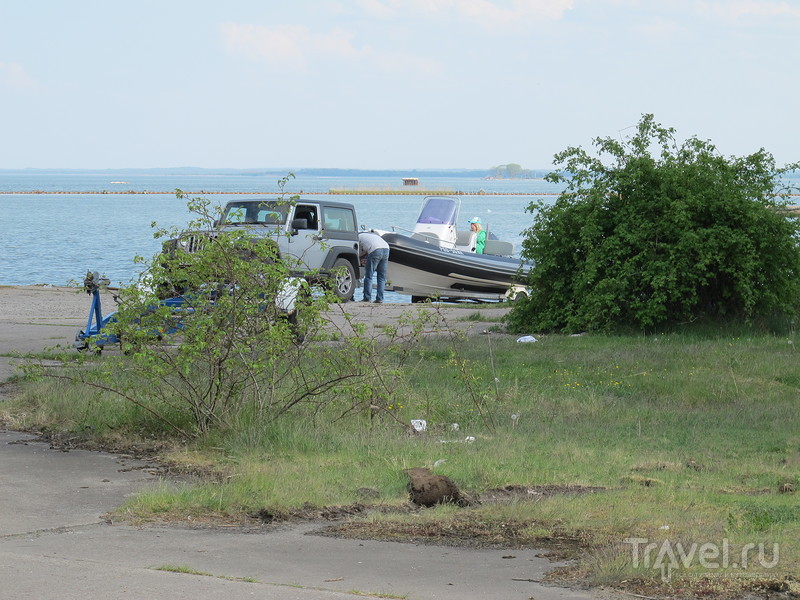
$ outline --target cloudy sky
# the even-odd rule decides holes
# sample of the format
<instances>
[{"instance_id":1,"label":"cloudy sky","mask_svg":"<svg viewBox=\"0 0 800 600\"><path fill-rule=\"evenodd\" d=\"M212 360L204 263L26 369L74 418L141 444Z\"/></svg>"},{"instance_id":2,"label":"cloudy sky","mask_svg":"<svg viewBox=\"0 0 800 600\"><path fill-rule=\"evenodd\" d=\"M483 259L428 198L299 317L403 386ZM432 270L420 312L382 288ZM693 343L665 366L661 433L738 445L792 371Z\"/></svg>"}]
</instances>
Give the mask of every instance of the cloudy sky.
<instances>
[{"instance_id":1,"label":"cloudy sky","mask_svg":"<svg viewBox=\"0 0 800 600\"><path fill-rule=\"evenodd\" d=\"M102 0L7 0L0 5L0 168L117 168L136 167L281 168L326 167L374 169L483 168L513 162L528 168L551 168L553 155L569 146L589 146L593 137L622 136L647 112L685 138L693 135L713 141L723 155L745 155L766 147L781 164L800 160L800 34L800 0L225 0L140 0L131 3Z\"/></svg>"}]
</instances>

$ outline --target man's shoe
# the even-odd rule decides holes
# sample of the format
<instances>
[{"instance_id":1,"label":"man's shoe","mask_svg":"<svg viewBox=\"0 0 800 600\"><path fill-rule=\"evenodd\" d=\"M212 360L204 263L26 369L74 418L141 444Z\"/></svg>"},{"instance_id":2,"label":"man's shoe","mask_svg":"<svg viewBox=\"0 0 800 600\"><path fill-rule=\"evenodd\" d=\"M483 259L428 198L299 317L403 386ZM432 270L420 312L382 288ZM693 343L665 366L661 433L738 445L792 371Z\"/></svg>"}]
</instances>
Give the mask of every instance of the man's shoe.
<instances>
[{"instance_id":1,"label":"man's shoe","mask_svg":"<svg viewBox=\"0 0 800 600\"><path fill-rule=\"evenodd\" d=\"M363 302L370 302L372 301L368 298L364 298L360 301Z\"/></svg>"},{"instance_id":2,"label":"man's shoe","mask_svg":"<svg viewBox=\"0 0 800 600\"><path fill-rule=\"evenodd\" d=\"M379 304L383 303L383 301L381 300L375 300L374 303Z\"/></svg>"}]
</instances>

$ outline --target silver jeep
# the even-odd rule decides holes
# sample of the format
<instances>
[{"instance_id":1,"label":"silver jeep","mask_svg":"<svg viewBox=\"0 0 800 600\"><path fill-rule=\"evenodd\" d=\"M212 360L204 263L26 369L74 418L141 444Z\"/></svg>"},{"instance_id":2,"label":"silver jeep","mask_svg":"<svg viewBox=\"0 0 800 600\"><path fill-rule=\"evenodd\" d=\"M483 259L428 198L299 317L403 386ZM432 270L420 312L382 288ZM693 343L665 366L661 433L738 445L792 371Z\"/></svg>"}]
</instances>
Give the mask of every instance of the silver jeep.
<instances>
[{"instance_id":1,"label":"silver jeep","mask_svg":"<svg viewBox=\"0 0 800 600\"><path fill-rule=\"evenodd\" d=\"M359 247L356 212L352 204L322 200L285 200L277 198L257 198L229 201L225 207L218 225L221 230L245 227L255 236L272 238L278 246L279 256L291 258L297 272L292 275L303 277L312 282L328 284L340 300L347 301L352 298L360 278ZM186 252L193 252L207 239L208 233L191 232L169 242Z\"/></svg>"}]
</instances>

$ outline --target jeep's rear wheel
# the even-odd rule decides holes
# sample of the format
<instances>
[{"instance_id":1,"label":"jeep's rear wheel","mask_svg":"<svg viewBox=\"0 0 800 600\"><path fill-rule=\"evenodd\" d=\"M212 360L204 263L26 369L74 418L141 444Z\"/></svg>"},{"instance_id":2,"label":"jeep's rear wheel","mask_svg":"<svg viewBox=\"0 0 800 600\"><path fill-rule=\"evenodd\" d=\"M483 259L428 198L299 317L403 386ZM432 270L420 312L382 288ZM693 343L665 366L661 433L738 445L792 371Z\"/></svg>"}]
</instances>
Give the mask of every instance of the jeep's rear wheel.
<instances>
[{"instance_id":1,"label":"jeep's rear wheel","mask_svg":"<svg viewBox=\"0 0 800 600\"><path fill-rule=\"evenodd\" d=\"M332 271L332 291L337 298L344 302L351 300L354 294L357 283L357 278L355 270L351 262L344 258L340 258L335 261Z\"/></svg>"}]
</instances>

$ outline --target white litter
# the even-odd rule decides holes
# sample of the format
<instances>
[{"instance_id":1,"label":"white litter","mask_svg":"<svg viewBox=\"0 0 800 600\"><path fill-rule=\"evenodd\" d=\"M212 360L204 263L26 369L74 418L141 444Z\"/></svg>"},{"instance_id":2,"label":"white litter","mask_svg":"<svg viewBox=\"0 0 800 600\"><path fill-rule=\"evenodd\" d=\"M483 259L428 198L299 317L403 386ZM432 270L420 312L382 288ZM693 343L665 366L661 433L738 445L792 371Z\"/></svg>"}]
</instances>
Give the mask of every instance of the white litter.
<instances>
[{"instance_id":1,"label":"white litter","mask_svg":"<svg viewBox=\"0 0 800 600\"><path fill-rule=\"evenodd\" d=\"M411 425L414 430L419 433L427 431L427 422L424 420L411 420Z\"/></svg>"},{"instance_id":2,"label":"white litter","mask_svg":"<svg viewBox=\"0 0 800 600\"><path fill-rule=\"evenodd\" d=\"M516 340L517 343L529 343L536 342L538 341L534 336L528 335L526 335L521 337Z\"/></svg>"},{"instance_id":3,"label":"white litter","mask_svg":"<svg viewBox=\"0 0 800 600\"><path fill-rule=\"evenodd\" d=\"M439 440L439 443L443 444L454 443L472 443L476 441L476 438L473 436L468 436L461 440Z\"/></svg>"}]
</instances>

